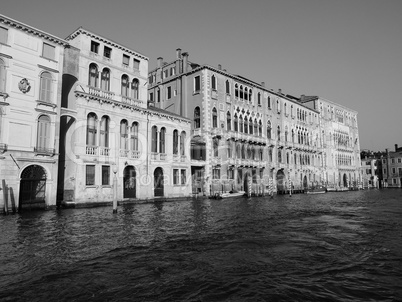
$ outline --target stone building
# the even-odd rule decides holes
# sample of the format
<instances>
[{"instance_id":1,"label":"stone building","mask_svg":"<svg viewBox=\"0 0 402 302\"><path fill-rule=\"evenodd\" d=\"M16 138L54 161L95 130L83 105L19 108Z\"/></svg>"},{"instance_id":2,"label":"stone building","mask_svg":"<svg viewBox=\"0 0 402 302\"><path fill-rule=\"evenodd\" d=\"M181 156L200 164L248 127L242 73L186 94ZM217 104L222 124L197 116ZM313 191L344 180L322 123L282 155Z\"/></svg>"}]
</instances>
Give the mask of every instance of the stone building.
<instances>
[{"instance_id":1,"label":"stone building","mask_svg":"<svg viewBox=\"0 0 402 302\"><path fill-rule=\"evenodd\" d=\"M361 159L362 179L362 186L364 189L371 188L379 188L380 186L379 172L380 168L379 167L379 163L381 160L374 157L375 156L367 157L367 156Z\"/></svg>"},{"instance_id":2,"label":"stone building","mask_svg":"<svg viewBox=\"0 0 402 302\"><path fill-rule=\"evenodd\" d=\"M395 151L389 151L389 149L386 149L385 155L382 159L382 165L383 187L394 188L402 188L402 147L398 147L398 144L395 144Z\"/></svg>"},{"instance_id":3,"label":"stone building","mask_svg":"<svg viewBox=\"0 0 402 302\"><path fill-rule=\"evenodd\" d=\"M319 185L328 185L334 187L351 187L358 182L360 175L360 161L356 158L359 154L356 112L331 102L316 97L298 98L265 87L265 83L257 83L241 76L229 73L220 66L216 68L208 65L200 65L189 61L187 53L177 49L175 60L165 63L162 58L158 58L157 67L149 72L148 81L148 97L157 107L186 117L192 120L190 143L191 147L191 171L193 182L193 192L202 192L207 195L223 191L238 190L251 191L252 195L267 192L270 182L278 192L285 192L291 187L295 190L303 190ZM328 115L326 105L332 109L334 115Z\"/></svg>"},{"instance_id":4,"label":"stone building","mask_svg":"<svg viewBox=\"0 0 402 302\"><path fill-rule=\"evenodd\" d=\"M0 181L1 179L0 207L4 210L6 198L9 209L13 208L28 209L32 207L39 207L44 208L56 205L57 170L59 139L59 117L60 111L62 72L64 48L68 45L66 41L45 32L0 14Z\"/></svg>"},{"instance_id":5,"label":"stone building","mask_svg":"<svg viewBox=\"0 0 402 302\"><path fill-rule=\"evenodd\" d=\"M311 108L319 111L319 126L321 133L321 138L323 142L322 149L324 156L324 161L325 177L328 188L333 189L360 188L362 184L362 179L360 153L360 147L357 117L357 112L344 106L319 97L306 97L302 96L300 101Z\"/></svg>"},{"instance_id":6,"label":"stone building","mask_svg":"<svg viewBox=\"0 0 402 302\"><path fill-rule=\"evenodd\" d=\"M147 101L147 86L148 58L136 51L80 27L66 38L70 45L66 52L63 73L63 92L61 114L61 149L59 169L59 184L58 199L66 204L72 203L76 205L93 202L110 202L113 198L113 183L117 181L117 200L188 196L191 194L188 177L190 173L189 146L185 142L190 133L190 121L176 114L157 108L150 107Z\"/></svg>"}]
</instances>

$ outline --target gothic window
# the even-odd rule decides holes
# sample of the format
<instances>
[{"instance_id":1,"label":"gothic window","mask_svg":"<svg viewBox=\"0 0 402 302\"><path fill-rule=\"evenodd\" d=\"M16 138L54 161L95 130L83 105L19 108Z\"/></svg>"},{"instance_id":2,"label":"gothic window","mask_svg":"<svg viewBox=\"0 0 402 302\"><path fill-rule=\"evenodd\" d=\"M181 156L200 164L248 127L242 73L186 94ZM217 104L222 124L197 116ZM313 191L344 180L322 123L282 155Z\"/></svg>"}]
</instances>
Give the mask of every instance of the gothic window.
<instances>
[{"instance_id":1,"label":"gothic window","mask_svg":"<svg viewBox=\"0 0 402 302\"><path fill-rule=\"evenodd\" d=\"M108 68L104 68L102 71L101 76L101 90L108 91L110 91L110 70Z\"/></svg>"},{"instance_id":2,"label":"gothic window","mask_svg":"<svg viewBox=\"0 0 402 302\"><path fill-rule=\"evenodd\" d=\"M230 84L228 80L226 80L225 84L225 88L226 94L230 94Z\"/></svg>"},{"instance_id":3,"label":"gothic window","mask_svg":"<svg viewBox=\"0 0 402 302\"><path fill-rule=\"evenodd\" d=\"M216 90L217 88L216 78L215 75L212 75L211 80L211 86L212 90Z\"/></svg>"},{"instance_id":4,"label":"gothic window","mask_svg":"<svg viewBox=\"0 0 402 302\"><path fill-rule=\"evenodd\" d=\"M131 97L135 99L138 99L139 97L139 83L138 79L133 79L132 83L131 84Z\"/></svg>"},{"instance_id":5,"label":"gothic window","mask_svg":"<svg viewBox=\"0 0 402 302\"><path fill-rule=\"evenodd\" d=\"M238 126L238 118L236 113L235 112L234 119L234 131L237 132L239 131Z\"/></svg>"},{"instance_id":6,"label":"gothic window","mask_svg":"<svg viewBox=\"0 0 402 302\"><path fill-rule=\"evenodd\" d=\"M173 133L173 154L177 155L178 153L178 130L174 130Z\"/></svg>"},{"instance_id":7,"label":"gothic window","mask_svg":"<svg viewBox=\"0 0 402 302\"><path fill-rule=\"evenodd\" d=\"M92 63L89 66L89 80L88 85L93 87L97 87L98 83L98 68L96 64Z\"/></svg>"},{"instance_id":8,"label":"gothic window","mask_svg":"<svg viewBox=\"0 0 402 302\"><path fill-rule=\"evenodd\" d=\"M194 110L194 127L195 129L200 128L200 107L196 107Z\"/></svg>"},{"instance_id":9,"label":"gothic window","mask_svg":"<svg viewBox=\"0 0 402 302\"><path fill-rule=\"evenodd\" d=\"M231 131L231 116L230 112L227 112L227 131Z\"/></svg>"},{"instance_id":10,"label":"gothic window","mask_svg":"<svg viewBox=\"0 0 402 302\"><path fill-rule=\"evenodd\" d=\"M217 128L218 124L217 115L217 111L215 107L214 107L212 111L212 126L213 128Z\"/></svg>"},{"instance_id":11,"label":"gothic window","mask_svg":"<svg viewBox=\"0 0 402 302\"><path fill-rule=\"evenodd\" d=\"M185 154L185 145L186 135L185 131L182 131L180 137L180 153L183 157Z\"/></svg>"}]
</instances>

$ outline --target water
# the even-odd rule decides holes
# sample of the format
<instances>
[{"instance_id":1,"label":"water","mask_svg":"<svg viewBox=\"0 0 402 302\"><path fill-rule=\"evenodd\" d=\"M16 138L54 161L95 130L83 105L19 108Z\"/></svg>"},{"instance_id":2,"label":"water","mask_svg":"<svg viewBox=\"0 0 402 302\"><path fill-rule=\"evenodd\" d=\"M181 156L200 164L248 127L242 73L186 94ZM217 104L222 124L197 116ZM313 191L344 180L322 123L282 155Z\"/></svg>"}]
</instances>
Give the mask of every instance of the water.
<instances>
[{"instance_id":1,"label":"water","mask_svg":"<svg viewBox=\"0 0 402 302\"><path fill-rule=\"evenodd\" d=\"M319 301L402 301L402 191L396 189L348 192L311 195L276 196L272 198L238 198L219 200L201 200L120 206L117 214L112 214L112 207L24 213L20 215L0 216L0 301Z\"/></svg>"}]
</instances>

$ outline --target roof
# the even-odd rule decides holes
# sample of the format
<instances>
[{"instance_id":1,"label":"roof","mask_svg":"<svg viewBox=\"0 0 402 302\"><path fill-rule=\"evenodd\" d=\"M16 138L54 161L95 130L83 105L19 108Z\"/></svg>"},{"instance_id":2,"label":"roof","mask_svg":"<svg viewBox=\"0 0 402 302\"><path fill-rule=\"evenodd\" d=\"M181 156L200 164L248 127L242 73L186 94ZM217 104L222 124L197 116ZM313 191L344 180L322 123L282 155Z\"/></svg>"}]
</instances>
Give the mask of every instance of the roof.
<instances>
[{"instance_id":1,"label":"roof","mask_svg":"<svg viewBox=\"0 0 402 302\"><path fill-rule=\"evenodd\" d=\"M126 52L139 57L146 60L149 60L149 58L142 54L125 46L110 39L102 36L82 27L80 27L77 29L72 33L68 36L66 38L67 41L74 39L77 35L84 34L97 39L107 44L125 51Z\"/></svg>"}]
</instances>

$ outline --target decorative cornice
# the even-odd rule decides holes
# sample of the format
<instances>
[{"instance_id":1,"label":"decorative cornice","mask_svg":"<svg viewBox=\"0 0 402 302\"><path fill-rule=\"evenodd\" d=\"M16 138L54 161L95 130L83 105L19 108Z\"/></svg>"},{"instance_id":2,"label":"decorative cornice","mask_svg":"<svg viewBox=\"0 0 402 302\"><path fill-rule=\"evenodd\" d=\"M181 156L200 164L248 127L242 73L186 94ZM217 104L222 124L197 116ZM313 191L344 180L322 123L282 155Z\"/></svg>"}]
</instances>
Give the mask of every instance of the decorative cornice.
<instances>
[{"instance_id":1,"label":"decorative cornice","mask_svg":"<svg viewBox=\"0 0 402 302\"><path fill-rule=\"evenodd\" d=\"M111 104L113 106L117 106L121 108L122 109L124 108L132 110L130 111L135 111L151 116L156 116L168 119L173 121L184 122L190 124L192 123L189 119L182 117L171 115L168 113L163 112L155 111L151 109L140 107L133 105L128 104L118 101L112 99L108 99L92 95L84 92L79 91L75 90L75 96L84 98L89 101L89 100L93 100L97 101L101 103Z\"/></svg>"},{"instance_id":2,"label":"decorative cornice","mask_svg":"<svg viewBox=\"0 0 402 302\"><path fill-rule=\"evenodd\" d=\"M2 53L0 53L0 57L4 57L8 59L13 59L12 56Z\"/></svg>"},{"instance_id":3,"label":"decorative cornice","mask_svg":"<svg viewBox=\"0 0 402 302\"><path fill-rule=\"evenodd\" d=\"M47 67L47 66L42 65L38 64L37 66L42 69L55 73L59 73L59 71L55 69Z\"/></svg>"},{"instance_id":4,"label":"decorative cornice","mask_svg":"<svg viewBox=\"0 0 402 302\"><path fill-rule=\"evenodd\" d=\"M0 14L0 25L1 23L19 30L24 31L30 34L35 35L39 37L60 45L65 47L69 45L67 41L40 30L33 27L12 19Z\"/></svg>"},{"instance_id":5,"label":"decorative cornice","mask_svg":"<svg viewBox=\"0 0 402 302\"><path fill-rule=\"evenodd\" d=\"M138 57L148 61L150 59L149 58L141 54L122 45L118 43L106 38L91 32L88 30L81 27L80 27L66 38L67 42L73 39L79 35L82 34L86 35L90 37L98 40L106 44L110 45L114 47L122 50L130 54Z\"/></svg>"}]
</instances>

